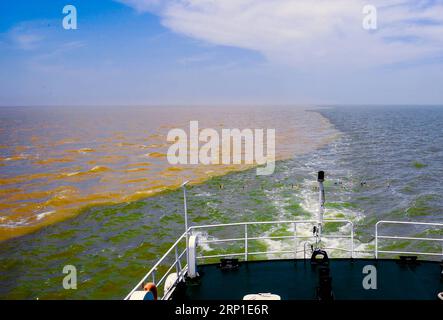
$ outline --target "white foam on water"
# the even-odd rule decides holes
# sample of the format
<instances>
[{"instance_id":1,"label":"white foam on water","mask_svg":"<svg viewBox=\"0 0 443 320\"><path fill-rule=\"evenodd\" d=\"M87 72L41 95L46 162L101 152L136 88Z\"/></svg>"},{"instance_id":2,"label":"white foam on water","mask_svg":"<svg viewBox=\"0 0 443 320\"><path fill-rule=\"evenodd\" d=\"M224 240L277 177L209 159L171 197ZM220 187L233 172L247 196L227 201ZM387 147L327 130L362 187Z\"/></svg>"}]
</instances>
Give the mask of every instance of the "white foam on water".
<instances>
[{"instance_id":1,"label":"white foam on water","mask_svg":"<svg viewBox=\"0 0 443 320\"><path fill-rule=\"evenodd\" d=\"M56 212L53 210L51 211L49 211L37 214L36 217L36 218L38 221L49 215L53 214Z\"/></svg>"},{"instance_id":2,"label":"white foam on water","mask_svg":"<svg viewBox=\"0 0 443 320\"><path fill-rule=\"evenodd\" d=\"M268 254L266 258L289 258L294 257L295 252L302 250L302 246L300 246L300 240L296 241L290 237L286 239L264 239L260 241L266 245L268 251L293 251L294 253ZM274 220L299 220L288 210L285 207L290 199L281 196L278 192L279 190L265 191L266 196L276 209L279 215ZM262 236L268 237L277 231L284 231L285 234L294 234L295 229L293 224L282 225L284 224L279 224L277 225L272 225L269 230L265 232ZM311 228L310 224L297 225L297 236L310 236ZM303 252L298 252L297 256L303 256Z\"/></svg>"},{"instance_id":3,"label":"white foam on water","mask_svg":"<svg viewBox=\"0 0 443 320\"><path fill-rule=\"evenodd\" d=\"M206 191L203 191L199 193L192 195L195 197L204 197L211 198L214 194L210 192Z\"/></svg>"},{"instance_id":4,"label":"white foam on water","mask_svg":"<svg viewBox=\"0 0 443 320\"><path fill-rule=\"evenodd\" d=\"M209 236L206 232L199 231L191 233L194 235L197 235L199 240L198 245L199 249L203 251L211 251L213 250L208 243L204 242L201 241L204 241L217 240L217 238L213 236Z\"/></svg>"},{"instance_id":5,"label":"white foam on water","mask_svg":"<svg viewBox=\"0 0 443 320\"><path fill-rule=\"evenodd\" d=\"M296 232L298 237L311 237L304 239L298 239L297 242L293 239L266 239L262 240L267 247L269 251L293 251L297 250L296 257L302 259L305 255L310 255L310 246L316 244L312 237L313 233L313 223L307 223L305 224L298 224ZM319 207L318 192L315 188L317 184L311 180L304 179L302 183L302 187L299 193L302 199L300 204L303 210L310 213L310 218L305 220L318 220ZM346 208L325 208L324 219L330 219L351 220L354 224L364 218L364 214L357 210ZM267 192L268 197L279 213L278 219L285 220L298 220L291 217L291 213L284 209L285 202L285 198L279 197L278 192ZM321 246L325 248L338 248L351 250L351 240L347 238L328 238L326 233L321 239ZM369 247L372 243L362 243L357 239L354 238L354 257L366 257L372 253L360 253L355 251L370 251ZM350 236L351 232L351 224L343 224L337 231L329 234L337 235ZM329 249L330 256L335 257L350 257L350 252L342 250L335 250ZM286 253L282 254L269 254L267 258L289 258L294 257L294 253ZM282 225L278 225L270 228L263 236L269 236L277 230L282 230ZM291 224L286 226L285 231L295 234L294 226ZM304 248L308 249L305 253Z\"/></svg>"},{"instance_id":6,"label":"white foam on water","mask_svg":"<svg viewBox=\"0 0 443 320\"><path fill-rule=\"evenodd\" d=\"M0 223L0 227L5 228L14 228L19 227L26 226L30 224L29 218L20 218L22 219L12 221L7 219L2 219L2 221L7 221L1 224Z\"/></svg>"}]
</instances>

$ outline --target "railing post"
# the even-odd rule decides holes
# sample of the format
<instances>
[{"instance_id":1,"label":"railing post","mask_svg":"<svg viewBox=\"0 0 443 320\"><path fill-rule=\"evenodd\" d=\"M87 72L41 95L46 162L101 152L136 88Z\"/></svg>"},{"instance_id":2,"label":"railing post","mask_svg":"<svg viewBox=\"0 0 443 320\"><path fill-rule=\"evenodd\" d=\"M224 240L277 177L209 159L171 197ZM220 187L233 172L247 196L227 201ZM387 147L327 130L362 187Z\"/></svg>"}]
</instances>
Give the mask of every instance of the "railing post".
<instances>
[{"instance_id":1,"label":"railing post","mask_svg":"<svg viewBox=\"0 0 443 320\"><path fill-rule=\"evenodd\" d=\"M294 221L293 225L294 231L294 257L296 260L297 256L297 246L298 248L297 243L297 225Z\"/></svg>"},{"instance_id":2,"label":"railing post","mask_svg":"<svg viewBox=\"0 0 443 320\"><path fill-rule=\"evenodd\" d=\"M189 253L188 249L189 245L189 239L188 220L187 200L186 188L186 184L187 185L189 181L187 181L182 184L184 201L184 207L185 223L186 243L186 262L189 267Z\"/></svg>"},{"instance_id":3,"label":"railing post","mask_svg":"<svg viewBox=\"0 0 443 320\"><path fill-rule=\"evenodd\" d=\"M156 284L154 283L156 283L155 280L156 269L157 270L156 268L154 271L153 269L152 276L152 283Z\"/></svg>"},{"instance_id":4,"label":"railing post","mask_svg":"<svg viewBox=\"0 0 443 320\"><path fill-rule=\"evenodd\" d=\"M180 278L181 274L181 266L178 253L178 249L176 245L175 250L175 252L176 270L178 278Z\"/></svg>"},{"instance_id":5,"label":"railing post","mask_svg":"<svg viewBox=\"0 0 443 320\"><path fill-rule=\"evenodd\" d=\"M352 222L351 223L351 259L353 259L354 255L354 226Z\"/></svg>"},{"instance_id":6,"label":"railing post","mask_svg":"<svg viewBox=\"0 0 443 320\"><path fill-rule=\"evenodd\" d=\"M378 259L378 221L375 226L375 259Z\"/></svg>"},{"instance_id":7,"label":"railing post","mask_svg":"<svg viewBox=\"0 0 443 320\"><path fill-rule=\"evenodd\" d=\"M248 261L248 226L249 225L245 224L245 250L244 257L245 261Z\"/></svg>"}]
</instances>

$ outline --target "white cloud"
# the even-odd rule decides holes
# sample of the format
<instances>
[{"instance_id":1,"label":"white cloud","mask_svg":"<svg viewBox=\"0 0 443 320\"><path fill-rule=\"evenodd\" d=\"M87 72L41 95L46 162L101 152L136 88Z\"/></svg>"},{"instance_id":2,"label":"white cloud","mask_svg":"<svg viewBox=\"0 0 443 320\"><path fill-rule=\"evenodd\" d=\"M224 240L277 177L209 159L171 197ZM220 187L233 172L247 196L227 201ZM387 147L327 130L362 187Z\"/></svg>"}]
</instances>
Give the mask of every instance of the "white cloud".
<instances>
[{"instance_id":1,"label":"white cloud","mask_svg":"<svg viewBox=\"0 0 443 320\"><path fill-rule=\"evenodd\" d=\"M30 21L24 21L20 22L5 32L0 34L0 40L2 40L3 44L13 48L24 50L44 49L53 36L54 31L59 20L32 20Z\"/></svg>"},{"instance_id":2,"label":"white cloud","mask_svg":"<svg viewBox=\"0 0 443 320\"><path fill-rule=\"evenodd\" d=\"M271 61L306 69L314 67L329 68L340 68L344 66L364 67L409 62L441 56L443 52L443 1L391 0L315 0L151 0L117 0L135 8L140 12L149 11L159 15L164 25L175 32L214 44L231 46L258 51ZM378 12L378 30L371 32L362 29L363 7L368 4L376 5Z\"/></svg>"},{"instance_id":3,"label":"white cloud","mask_svg":"<svg viewBox=\"0 0 443 320\"><path fill-rule=\"evenodd\" d=\"M132 7L139 12L142 12L153 11L161 7L167 1L161 0L114 0L116 1L127 5L131 7Z\"/></svg>"},{"instance_id":4,"label":"white cloud","mask_svg":"<svg viewBox=\"0 0 443 320\"><path fill-rule=\"evenodd\" d=\"M14 28L9 32L8 37L11 44L21 49L26 50L31 50L36 48L45 38L43 34L37 31L30 30L22 26L17 26L19 27Z\"/></svg>"}]
</instances>

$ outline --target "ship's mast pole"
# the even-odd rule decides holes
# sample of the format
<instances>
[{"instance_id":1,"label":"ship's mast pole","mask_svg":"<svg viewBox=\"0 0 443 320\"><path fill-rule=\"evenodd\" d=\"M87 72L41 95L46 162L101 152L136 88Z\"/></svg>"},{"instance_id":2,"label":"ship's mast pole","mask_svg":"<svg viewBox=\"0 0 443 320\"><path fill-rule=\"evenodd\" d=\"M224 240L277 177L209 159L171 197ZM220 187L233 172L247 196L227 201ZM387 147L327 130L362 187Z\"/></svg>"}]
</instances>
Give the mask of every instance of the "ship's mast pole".
<instances>
[{"instance_id":1,"label":"ship's mast pole","mask_svg":"<svg viewBox=\"0 0 443 320\"><path fill-rule=\"evenodd\" d=\"M186 245L186 258L187 266L189 266L189 242L188 223L188 219L187 204L186 185L187 185L189 181L185 181L182 185L183 190L184 204L185 225Z\"/></svg>"},{"instance_id":2,"label":"ship's mast pole","mask_svg":"<svg viewBox=\"0 0 443 320\"><path fill-rule=\"evenodd\" d=\"M322 228L324 212L325 197L325 193L323 183L325 179L324 178L324 171L319 171L318 174L319 194L319 205L318 220L318 224L316 232L317 242L320 240Z\"/></svg>"}]
</instances>

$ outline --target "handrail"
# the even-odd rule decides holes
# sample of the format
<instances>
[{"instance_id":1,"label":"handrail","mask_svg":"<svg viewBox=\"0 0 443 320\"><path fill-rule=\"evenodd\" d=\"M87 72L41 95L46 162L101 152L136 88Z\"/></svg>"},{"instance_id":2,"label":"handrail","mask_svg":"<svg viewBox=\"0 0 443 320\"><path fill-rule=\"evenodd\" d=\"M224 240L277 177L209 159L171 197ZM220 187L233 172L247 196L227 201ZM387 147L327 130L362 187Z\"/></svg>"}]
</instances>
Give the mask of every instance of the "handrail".
<instances>
[{"instance_id":1,"label":"handrail","mask_svg":"<svg viewBox=\"0 0 443 320\"><path fill-rule=\"evenodd\" d=\"M302 224L318 224L318 220L278 220L276 221L259 221L228 223L209 225L191 226L183 233L169 249L156 263L142 279L126 297L125 300L129 299L134 292L142 287L143 283L151 276L153 281L158 287L164 282L166 278L174 268L175 265L177 269L178 282L185 277L187 265L182 268L180 262L181 258L189 252L187 246L179 255L177 251L179 243L185 239L190 233L204 229L211 229L225 227L244 226L244 237L225 239L200 240L200 243L218 243L238 241L244 242L244 252L229 253L195 257L198 259L205 259L232 256L243 256L246 262L249 256L255 255L272 254L285 254L302 252L306 260L306 246L309 241L303 241L303 250L298 250L298 240L314 238L314 235L308 236L302 236L297 234L297 225ZM379 253L394 254L406 254L436 256L443 256L443 253L413 251L379 250L379 239L391 239L425 241L443 242L443 238L383 235L379 235L379 226L386 224L430 226L437 227L443 227L443 223L412 222L400 221L391 221L383 220L377 222L375 226L375 258L378 259ZM255 236L251 237L248 233L248 226L253 225L271 225L274 224L292 224L294 227L294 234L281 236ZM294 240L294 250L280 250L256 252L250 252L248 246L248 241L255 240L265 240L268 239L277 240L290 239ZM354 252L361 252L354 250L354 226L352 221L343 219L333 219L329 220L323 220L323 224L332 223L343 223L351 225L350 235L328 235L322 234L324 238L346 238L350 239L350 249L329 247L323 249L338 250L346 252L350 252L352 259L354 256ZM175 248L175 260L172 264L162 276L158 282L155 281L155 275L157 269L173 251ZM164 299L171 292L164 292Z\"/></svg>"},{"instance_id":2,"label":"handrail","mask_svg":"<svg viewBox=\"0 0 443 320\"><path fill-rule=\"evenodd\" d=\"M378 253L397 254L411 254L418 255L439 256L443 256L443 252L439 253L435 253L415 251L406 251L384 250L379 250L379 239L393 239L406 240L429 241L443 241L443 238L414 237L397 236L393 236L379 235L379 225L386 224L409 225L415 225L443 227L443 223L414 222L404 221L395 221L381 220L376 223L375 228L375 258L378 259Z\"/></svg>"},{"instance_id":3,"label":"handrail","mask_svg":"<svg viewBox=\"0 0 443 320\"><path fill-rule=\"evenodd\" d=\"M141 280L130 292L124 299L128 300L134 292L142 288L144 282L151 276L157 287L160 286L185 254L189 253L187 247L179 254L177 254L177 245L183 240L193 231L204 229L211 229L223 227L244 226L244 232L245 234L243 238L204 240L200 240L200 243L210 243L236 241L244 241L245 250L241 253L235 253L206 256L199 256L195 258L200 259L233 256L243 256L246 262L249 256L263 254L296 253L303 252L306 259L306 246L307 242L305 241L303 250L297 250L297 239L308 239L315 236L298 236L295 229L294 235L288 236L270 236L252 237L248 236L248 226L253 225L288 224L293 224L295 227L299 224L317 224L319 220L279 220L275 221L265 221L243 222L209 225L191 226L183 233L169 249L156 263ZM295 244L294 250L273 251L253 252L248 252L248 241L253 240L262 240L264 239L293 239ZM324 238L349 238L351 241L350 249L336 248L328 248L350 252L352 258L354 253L354 227L352 221L341 219L334 219L332 220L323 220L323 224L330 223L343 223L351 225L351 235L336 235L324 236ZM155 280L156 270L173 251L175 249L176 255L175 260L169 267L157 283ZM187 268L187 264L184 268L179 267L178 281L184 277ZM164 292L163 298L167 296L170 292Z\"/></svg>"},{"instance_id":4,"label":"handrail","mask_svg":"<svg viewBox=\"0 0 443 320\"><path fill-rule=\"evenodd\" d=\"M303 251L297 251L297 239L306 239L315 238L315 235L305 236L298 236L296 232L296 226L299 224L318 224L318 220L277 220L275 221L255 221L247 222L227 223L212 225L207 225L193 226L189 228L190 231L194 230L211 229L224 227L243 226L245 227L244 233L244 237L208 240L200 240L199 243L218 243L244 241L244 252L240 253L229 253L205 256L198 256L197 259L206 259L222 257L237 256L244 256L244 260L247 261L249 255L268 254L277 254L281 253L283 254L292 253L296 254ZM294 227L294 234L289 236L264 236L248 237L248 225L268 225L272 224L292 224ZM294 239L294 250L293 250L254 252L248 252L248 240L273 240L276 239L280 240L287 239ZM323 235L324 238L349 238L351 243L350 249L334 248L329 248L340 250L351 253L351 258L354 258L354 227L352 221L343 219L329 219L327 220L323 220L323 224L330 223L343 223L352 225L350 235Z\"/></svg>"},{"instance_id":5,"label":"handrail","mask_svg":"<svg viewBox=\"0 0 443 320\"><path fill-rule=\"evenodd\" d=\"M159 266L169 255L178 245L186 236L187 232L186 232L182 234L170 248L157 262L148 272L142 279L130 292L125 298L125 300L128 300L135 291L137 291L150 276L153 276L153 281L155 284L155 272ZM179 259L177 256L174 262L173 266L178 263L177 259ZM160 280L156 285L160 285L161 284ZM187 252L187 248L186 248L184 252ZM164 275L163 277L161 280L164 280ZM181 254L180 257L182 256Z\"/></svg>"}]
</instances>

